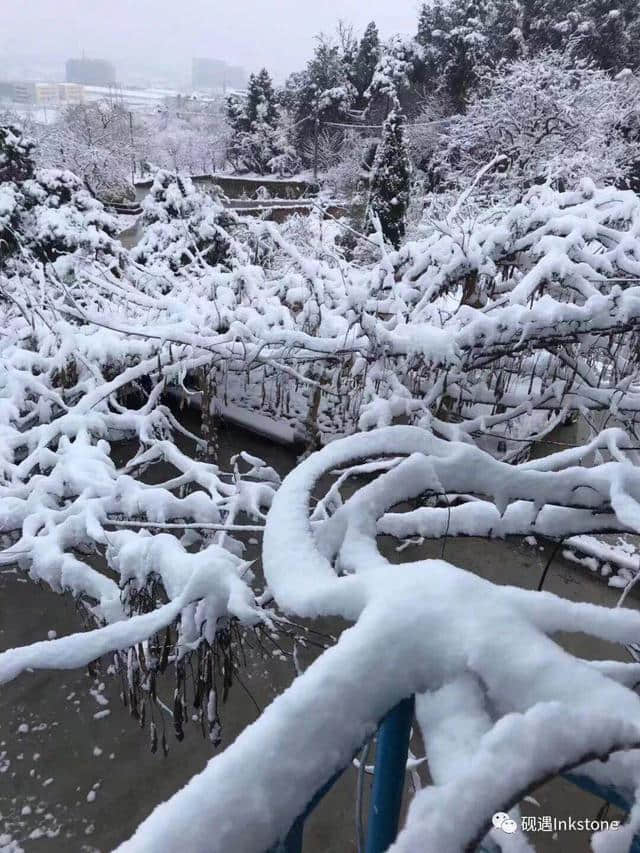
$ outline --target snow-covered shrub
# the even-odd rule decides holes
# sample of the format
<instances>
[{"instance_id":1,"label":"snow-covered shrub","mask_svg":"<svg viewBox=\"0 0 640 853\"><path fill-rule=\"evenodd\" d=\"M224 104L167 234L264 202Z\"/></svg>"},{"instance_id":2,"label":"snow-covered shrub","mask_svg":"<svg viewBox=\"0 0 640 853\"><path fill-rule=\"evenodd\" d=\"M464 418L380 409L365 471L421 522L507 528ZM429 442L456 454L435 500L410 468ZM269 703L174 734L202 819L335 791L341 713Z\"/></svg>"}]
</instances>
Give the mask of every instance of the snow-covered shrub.
<instances>
[{"instance_id":1,"label":"snow-covered shrub","mask_svg":"<svg viewBox=\"0 0 640 853\"><path fill-rule=\"evenodd\" d=\"M637 642L640 617L635 609L598 607L511 586L500 586L437 558L392 565L377 549L376 535L443 537L458 532L484 536L495 523L521 535L543 527L557 535L593 529L595 517L611 528L638 530L639 459L625 433L608 429L587 450L614 452L615 461L587 468L582 447L519 467L500 463L473 446L440 440L421 428L397 426L336 441L298 466L270 499L263 544L264 571L269 590L282 610L296 618L336 615L354 624L327 650L223 752L210 760L204 771L149 816L120 851L193 849L262 851L282 838L317 791L347 763L389 710L402 698L416 694L416 717L427 751L431 784L416 792L393 850L409 853L423 846L449 853L501 837L490 822L494 812L516 812L522 795L548 778L574 768L596 783L617 787L634 801L640 778L640 700L634 689L640 665L578 658L561 647L553 636L561 631L580 632L615 643ZM130 653L125 674L138 713L169 657L179 670L173 721L180 738L184 696L180 666L182 644L197 643L205 653L212 637L189 633L195 624L209 628L227 613L251 626L262 614L243 582L242 564L216 545L189 554L172 535L123 531L109 532L109 560L122 583L143 584L152 566L168 591L169 603L94 630L0 653L0 681L7 682L29 667L61 669L84 665L100 655L135 643L146 649L144 663ZM93 456L91 487L84 492L73 521L34 537L32 569L50 579L74 577L81 593L101 596L102 613L114 582L104 578L102 590L88 587L89 574L68 562L60 576L60 546L65 539L103 536L113 498L113 473L99 461L105 442ZM204 725L215 742L218 735L215 684L199 686ZM461 495L480 498L450 510L424 505L425 496ZM152 635L179 616L182 634L166 651ZM312 509L309 503L320 479L337 470L341 477ZM635 809L624 828L600 838L604 842L630 838L639 829ZM224 494L215 471L200 468L197 477ZM66 440L55 455L56 468L73 445ZM339 489L361 474L357 488L343 497ZM394 508L420 498L422 508L402 512ZM78 489L87 475L77 465L73 489ZM179 508L157 498L170 518ZM261 808L245 809L248 791ZM134 461L141 465L149 459L149 450ZM447 819L455 808L463 820ZM250 493L260 501L257 482ZM153 501L142 498L147 514Z\"/></svg>"},{"instance_id":2,"label":"snow-covered shrub","mask_svg":"<svg viewBox=\"0 0 640 853\"><path fill-rule=\"evenodd\" d=\"M52 169L38 169L33 178L22 183L21 190L25 212L20 228L27 246L31 248L37 258L43 261L52 261L61 256L73 253L79 250L86 256L99 258L116 267L122 258L122 249L117 240L119 231L116 219L106 212L102 204L90 194L79 178L70 172Z\"/></svg>"},{"instance_id":3,"label":"snow-covered shrub","mask_svg":"<svg viewBox=\"0 0 640 853\"><path fill-rule=\"evenodd\" d=\"M31 274L33 262L54 262L66 255L64 265L58 265L60 273L75 259L99 260L115 270L124 264L122 248L117 241L118 230L116 221L89 192L81 180L69 171L50 169L36 169L31 158L34 144L23 138L19 130L0 128L0 134L5 141L7 170L0 186L0 237L4 242L5 249L0 256L0 268Z\"/></svg>"},{"instance_id":4,"label":"snow-covered shrub","mask_svg":"<svg viewBox=\"0 0 640 853\"><path fill-rule=\"evenodd\" d=\"M141 224L145 232L132 253L134 260L141 265L159 268L165 265L174 273L189 264L201 262L210 267L230 263L233 241L230 233L237 224L237 217L222 204L222 193L216 188L207 193L197 191L188 177L159 169L155 176L153 184L144 202Z\"/></svg>"}]
</instances>

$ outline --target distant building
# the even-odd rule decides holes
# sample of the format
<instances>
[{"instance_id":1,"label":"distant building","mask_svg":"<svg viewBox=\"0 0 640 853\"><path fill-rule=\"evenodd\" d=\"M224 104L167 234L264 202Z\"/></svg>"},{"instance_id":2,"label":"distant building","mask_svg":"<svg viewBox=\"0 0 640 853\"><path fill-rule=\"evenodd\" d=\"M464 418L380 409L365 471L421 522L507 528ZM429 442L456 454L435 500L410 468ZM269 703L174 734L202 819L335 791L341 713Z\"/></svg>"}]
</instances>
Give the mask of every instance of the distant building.
<instances>
[{"instance_id":1,"label":"distant building","mask_svg":"<svg viewBox=\"0 0 640 853\"><path fill-rule=\"evenodd\" d=\"M233 89L244 88L247 80L245 70L239 66L232 66L221 60L206 58L193 58L192 63L192 86L194 90L204 91Z\"/></svg>"},{"instance_id":2,"label":"distant building","mask_svg":"<svg viewBox=\"0 0 640 853\"><path fill-rule=\"evenodd\" d=\"M0 80L0 100L12 104L35 104L36 100L36 84L28 81L15 82L14 80Z\"/></svg>"},{"instance_id":3,"label":"distant building","mask_svg":"<svg viewBox=\"0 0 640 853\"><path fill-rule=\"evenodd\" d=\"M54 105L77 104L82 103L84 99L84 87L76 83L35 83L35 102L38 104L50 104Z\"/></svg>"},{"instance_id":4,"label":"distant building","mask_svg":"<svg viewBox=\"0 0 640 853\"><path fill-rule=\"evenodd\" d=\"M0 81L0 100L16 104L27 104L35 102L35 84L31 82Z\"/></svg>"},{"instance_id":5,"label":"distant building","mask_svg":"<svg viewBox=\"0 0 640 853\"><path fill-rule=\"evenodd\" d=\"M18 82L13 84L13 100L15 103L24 104L36 102L36 88L35 83L26 81L28 82Z\"/></svg>"},{"instance_id":6,"label":"distant building","mask_svg":"<svg viewBox=\"0 0 640 853\"><path fill-rule=\"evenodd\" d=\"M82 58L80 59L69 59L66 63L66 82L96 86L102 86L107 87L115 84L116 80L115 66L106 60L100 59L90 59Z\"/></svg>"}]
</instances>

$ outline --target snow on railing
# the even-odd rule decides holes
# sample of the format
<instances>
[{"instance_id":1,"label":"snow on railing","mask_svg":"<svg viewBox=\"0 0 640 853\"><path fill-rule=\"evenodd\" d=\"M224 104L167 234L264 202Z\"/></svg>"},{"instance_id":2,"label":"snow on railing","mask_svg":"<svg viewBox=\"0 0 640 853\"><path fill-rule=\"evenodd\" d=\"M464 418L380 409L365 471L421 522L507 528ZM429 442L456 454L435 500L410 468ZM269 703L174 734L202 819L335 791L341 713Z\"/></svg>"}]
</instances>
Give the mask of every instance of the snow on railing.
<instances>
[{"instance_id":1,"label":"snow on railing","mask_svg":"<svg viewBox=\"0 0 640 853\"><path fill-rule=\"evenodd\" d=\"M417 693L416 715L426 745L433 785L417 792L393 850L412 851L421 846L452 853L480 841L490 829L493 812L513 809L527 792L549 776L581 765L580 773L633 795L640 781L640 697L626 685L637 678L638 665L587 661L567 653L552 638L557 631L581 632L616 643L633 642L640 633L640 614L635 610L607 608L563 600L550 594L497 585L438 559L391 565L376 548L377 525L391 507L425 493L473 492L488 495L503 512L516 501L530 500L539 508L602 512L633 529L640 529L640 471L628 458L586 469L574 466L576 453L560 453L539 465L509 466L472 447L443 442L413 427L393 427L336 441L298 466L283 482L268 513L263 550L265 575L272 594L285 611L298 616L339 615L355 623L243 732L238 739L166 803L158 807L120 851L171 850L182 840L195 850L263 850L283 836L314 795L348 760L385 714L402 698ZM334 468L381 456L396 458L396 464L356 491L328 520L311 528L310 493L319 479ZM615 850L615 839L629 839L639 827L635 809L627 829L599 839L600 849ZM622 435L604 438L620 447ZM525 512L522 525L528 530L531 517ZM451 813L463 814L462 820L447 820Z\"/></svg>"}]
</instances>

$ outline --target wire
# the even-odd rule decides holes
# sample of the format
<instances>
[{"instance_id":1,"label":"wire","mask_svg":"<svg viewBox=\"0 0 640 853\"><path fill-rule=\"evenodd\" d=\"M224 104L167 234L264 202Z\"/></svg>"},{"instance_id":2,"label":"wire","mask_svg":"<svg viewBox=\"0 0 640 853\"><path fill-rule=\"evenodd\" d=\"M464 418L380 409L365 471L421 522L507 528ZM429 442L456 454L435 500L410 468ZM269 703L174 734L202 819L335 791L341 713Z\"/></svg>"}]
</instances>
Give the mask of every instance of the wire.
<instances>
[{"instance_id":1,"label":"wire","mask_svg":"<svg viewBox=\"0 0 640 853\"><path fill-rule=\"evenodd\" d=\"M547 574L550 568L552 563L558 552L564 543L564 538L561 538L556 544L549 558L547 563L544 568L537 587L537 591L542 591Z\"/></svg>"},{"instance_id":2,"label":"wire","mask_svg":"<svg viewBox=\"0 0 640 853\"><path fill-rule=\"evenodd\" d=\"M372 124L368 125L362 124L345 123L325 121L320 120L319 123L322 126L327 126L348 128L355 129L382 129L383 124ZM422 123L410 123L405 125L405 127L425 127L450 122L451 118L446 118Z\"/></svg>"}]
</instances>

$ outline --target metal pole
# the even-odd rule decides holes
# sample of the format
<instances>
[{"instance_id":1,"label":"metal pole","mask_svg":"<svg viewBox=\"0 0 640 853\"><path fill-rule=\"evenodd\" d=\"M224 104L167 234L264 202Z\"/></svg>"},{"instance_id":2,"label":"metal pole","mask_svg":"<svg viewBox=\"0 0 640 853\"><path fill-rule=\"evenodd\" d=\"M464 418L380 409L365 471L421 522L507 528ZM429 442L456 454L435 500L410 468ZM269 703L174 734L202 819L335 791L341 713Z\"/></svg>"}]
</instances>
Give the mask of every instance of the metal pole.
<instances>
[{"instance_id":1,"label":"metal pole","mask_svg":"<svg viewBox=\"0 0 640 853\"><path fill-rule=\"evenodd\" d=\"M268 853L302 853L304 828L305 822L307 818L313 811L325 795L333 786L343 773L346 768L342 768L333 775L319 790L310 801L301 815L295 820L286 837L277 843L266 852Z\"/></svg>"},{"instance_id":2,"label":"metal pole","mask_svg":"<svg viewBox=\"0 0 640 853\"><path fill-rule=\"evenodd\" d=\"M398 829L405 780L410 734L414 711L414 696L403 700L390 711L379 726L377 739L375 769L367 832L366 853L384 853L395 840Z\"/></svg>"}]
</instances>

